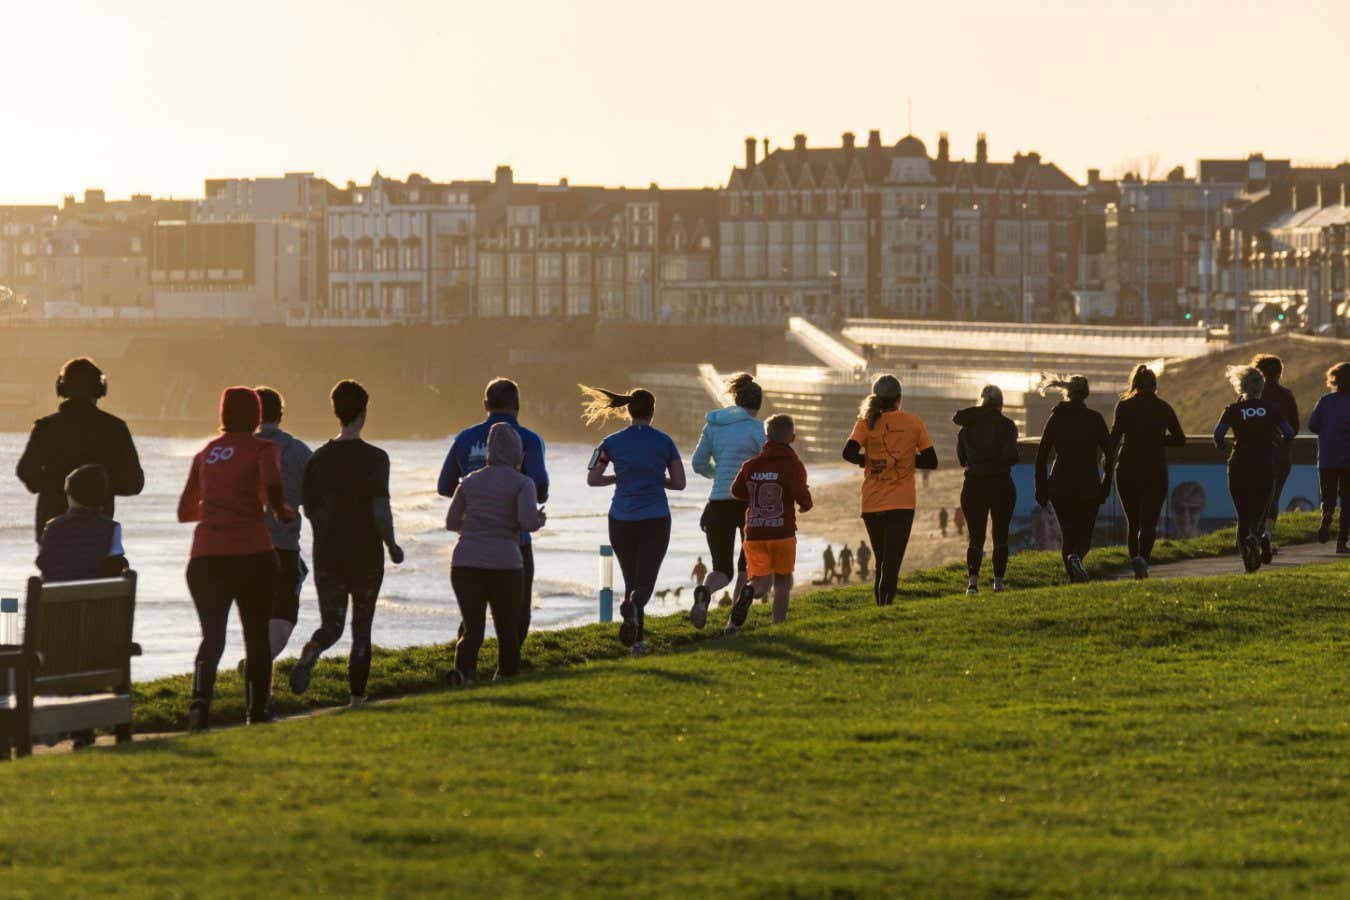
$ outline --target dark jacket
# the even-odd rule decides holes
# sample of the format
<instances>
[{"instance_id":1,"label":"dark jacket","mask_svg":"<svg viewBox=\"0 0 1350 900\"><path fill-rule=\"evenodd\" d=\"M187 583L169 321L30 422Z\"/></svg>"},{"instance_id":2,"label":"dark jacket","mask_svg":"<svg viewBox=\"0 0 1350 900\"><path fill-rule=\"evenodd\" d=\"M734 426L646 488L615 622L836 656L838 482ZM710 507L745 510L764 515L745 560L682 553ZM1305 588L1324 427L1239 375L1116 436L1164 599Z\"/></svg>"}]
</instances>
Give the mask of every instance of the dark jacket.
<instances>
[{"instance_id":1,"label":"dark jacket","mask_svg":"<svg viewBox=\"0 0 1350 900\"><path fill-rule=\"evenodd\" d=\"M44 582L57 582L92 579L117 575L125 568L118 523L90 508L81 507L69 511L47 523L41 537L37 566Z\"/></svg>"},{"instance_id":2,"label":"dark jacket","mask_svg":"<svg viewBox=\"0 0 1350 900\"><path fill-rule=\"evenodd\" d=\"M1142 393L1117 402L1110 437L1111 447L1117 468L1133 472L1166 470L1166 447L1181 447L1186 445L1186 438L1172 406L1152 393Z\"/></svg>"},{"instance_id":3,"label":"dark jacket","mask_svg":"<svg viewBox=\"0 0 1350 900\"><path fill-rule=\"evenodd\" d=\"M16 467L16 474L30 492L37 494L35 524L36 534L40 540L44 524L67 510L64 483L68 474L83 464L100 464L108 473L112 496L134 496L144 488L144 475L127 425L119 418L101 410L91 400L71 398L61 403L58 412L38 420L34 425L26 447ZM99 511L110 518L114 513L114 502L111 495Z\"/></svg>"},{"instance_id":4,"label":"dark jacket","mask_svg":"<svg viewBox=\"0 0 1350 900\"><path fill-rule=\"evenodd\" d=\"M1056 494L1084 499L1091 497L1103 498L1109 490L1109 480L1105 480L1099 467L1099 457L1107 457L1107 473L1111 468L1109 434L1102 414L1077 401L1062 401L1055 406L1042 435L1035 463L1037 497L1041 498ZM1052 452L1054 456L1054 463L1047 475L1047 468Z\"/></svg>"},{"instance_id":5,"label":"dark jacket","mask_svg":"<svg viewBox=\"0 0 1350 900\"><path fill-rule=\"evenodd\" d=\"M1262 394L1262 399L1270 409L1288 424L1293 434L1297 435L1300 429L1299 410L1294 394L1280 383L1267 381ZM1278 443L1275 451L1276 459L1283 462L1290 462L1292 458L1292 437L1289 442Z\"/></svg>"},{"instance_id":6,"label":"dark jacket","mask_svg":"<svg viewBox=\"0 0 1350 900\"><path fill-rule=\"evenodd\" d=\"M960 427L957 438L957 455L967 478L1008 476L1018 461L1018 434L1016 424L992 406L976 406L960 410L953 418L953 422Z\"/></svg>"}]
</instances>

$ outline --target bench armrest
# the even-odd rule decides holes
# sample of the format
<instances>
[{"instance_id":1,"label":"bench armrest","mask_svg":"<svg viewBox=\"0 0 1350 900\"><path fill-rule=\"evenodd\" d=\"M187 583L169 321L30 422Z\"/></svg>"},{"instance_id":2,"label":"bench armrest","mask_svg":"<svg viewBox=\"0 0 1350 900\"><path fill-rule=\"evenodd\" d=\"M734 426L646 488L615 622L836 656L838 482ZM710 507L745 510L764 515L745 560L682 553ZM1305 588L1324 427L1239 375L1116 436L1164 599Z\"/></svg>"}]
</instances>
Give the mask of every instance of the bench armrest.
<instances>
[{"instance_id":1,"label":"bench armrest","mask_svg":"<svg viewBox=\"0 0 1350 900\"><path fill-rule=\"evenodd\" d=\"M41 667L42 657L40 653L28 653L21 649L0 651L0 670L35 671Z\"/></svg>"}]
</instances>

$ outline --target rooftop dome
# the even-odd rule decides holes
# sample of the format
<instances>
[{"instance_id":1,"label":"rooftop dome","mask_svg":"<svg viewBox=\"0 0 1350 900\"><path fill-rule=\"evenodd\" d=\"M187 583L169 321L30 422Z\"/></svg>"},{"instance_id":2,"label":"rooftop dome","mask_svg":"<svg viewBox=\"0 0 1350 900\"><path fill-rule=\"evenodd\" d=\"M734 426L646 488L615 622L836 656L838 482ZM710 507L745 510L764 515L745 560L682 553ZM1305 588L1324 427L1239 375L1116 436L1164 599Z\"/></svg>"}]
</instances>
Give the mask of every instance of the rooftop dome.
<instances>
[{"instance_id":1,"label":"rooftop dome","mask_svg":"<svg viewBox=\"0 0 1350 900\"><path fill-rule=\"evenodd\" d=\"M909 157L926 157L928 156L925 144L918 138L912 134L905 137L899 141L895 148L898 155Z\"/></svg>"}]
</instances>

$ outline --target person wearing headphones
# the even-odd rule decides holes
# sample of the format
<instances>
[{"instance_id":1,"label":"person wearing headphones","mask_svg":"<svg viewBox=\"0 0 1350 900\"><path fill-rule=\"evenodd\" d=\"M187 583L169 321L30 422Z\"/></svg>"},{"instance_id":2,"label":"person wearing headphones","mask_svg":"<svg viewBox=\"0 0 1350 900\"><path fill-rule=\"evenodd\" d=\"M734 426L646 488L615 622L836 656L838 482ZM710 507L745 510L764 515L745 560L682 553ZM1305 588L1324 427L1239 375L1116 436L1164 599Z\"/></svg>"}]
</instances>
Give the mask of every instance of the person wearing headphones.
<instances>
[{"instance_id":1,"label":"person wearing headphones","mask_svg":"<svg viewBox=\"0 0 1350 900\"><path fill-rule=\"evenodd\" d=\"M65 363L56 381L56 393L62 400L56 412L35 422L25 449L16 467L16 475L30 492L36 494L35 534L40 541L46 522L67 512L66 477L83 465L100 465L107 472L110 488L97 511L110 518L114 515L114 496L136 496L144 488L144 475L130 431L123 420L98 408L97 404L107 393L107 380L103 372L89 358L74 358Z\"/></svg>"}]
</instances>

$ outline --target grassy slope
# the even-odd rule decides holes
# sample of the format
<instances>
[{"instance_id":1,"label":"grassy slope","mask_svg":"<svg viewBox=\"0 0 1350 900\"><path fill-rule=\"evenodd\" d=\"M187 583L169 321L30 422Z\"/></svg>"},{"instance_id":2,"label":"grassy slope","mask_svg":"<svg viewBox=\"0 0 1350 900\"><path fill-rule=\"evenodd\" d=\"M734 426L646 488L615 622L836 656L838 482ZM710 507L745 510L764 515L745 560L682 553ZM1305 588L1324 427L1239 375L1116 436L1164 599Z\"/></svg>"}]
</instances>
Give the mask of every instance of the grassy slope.
<instances>
[{"instance_id":1,"label":"grassy slope","mask_svg":"<svg viewBox=\"0 0 1350 900\"><path fill-rule=\"evenodd\" d=\"M1045 588L977 598L949 595L877 610L855 588L827 591L796 607L787 626L764 629L765 610L754 611L755 632L640 661L603 661L458 693L440 693L346 714L251 729L0 766L7 836L0 844L0 893L81 894L112 890L233 896L290 894L671 895L840 896L894 894L989 896L1186 893L1211 896L1336 895L1350 890L1350 777L1344 759L1350 724L1345 648L1350 638L1350 567L1333 564L1254 576Z\"/></svg>"},{"instance_id":2,"label":"grassy slope","mask_svg":"<svg viewBox=\"0 0 1350 900\"><path fill-rule=\"evenodd\" d=\"M435 689L451 666L452 645L438 644L391 651L377 649L373 661L369 691L373 697L387 697ZM615 638L616 625L599 626L535 633L526 644L525 667L543 669L581 665L591 661L623 656L624 651ZM191 685L189 675L159 679L138 686L135 712L138 731L174 730L184 728ZM290 693L286 680L293 660L282 661L277 668L275 706L282 714L317 706L335 706L347 703L346 658L338 657L321 661L309 691L301 698ZM1015 555L1010 562L1009 583L1017 589L1063 584L1065 580L1058 553L1034 552ZM714 611L708 631L695 633L683 615L648 619L649 641L654 650L662 651L713 638L725 620ZM963 562L907 574L902 580L902 594L908 599L936 597L964 588ZM1154 564L1233 553L1234 531L1230 529L1197 539L1159 543ZM220 672L213 718L219 722L238 722L243 720L242 684L233 670ZM1281 517L1277 539L1282 544L1304 543L1314 539L1318 520L1314 514ZM1124 568L1128 561L1123 547L1097 549L1088 558L1089 570L1098 575ZM480 658L480 670L487 673L495 667L495 641L488 641ZM845 596L862 595L862 588L842 589Z\"/></svg>"},{"instance_id":3,"label":"grassy slope","mask_svg":"<svg viewBox=\"0 0 1350 900\"><path fill-rule=\"evenodd\" d=\"M1281 382L1294 392L1305 422L1317 399L1325 392L1325 371L1333 365L1350 358L1350 341L1322 338L1283 336L1256 341L1200 358L1170 363L1161 378L1160 393L1175 409L1185 431L1192 434L1209 434L1224 406L1232 401L1234 394L1224 379L1224 366L1246 363L1257 353L1272 353L1281 357L1286 369Z\"/></svg>"}]
</instances>

